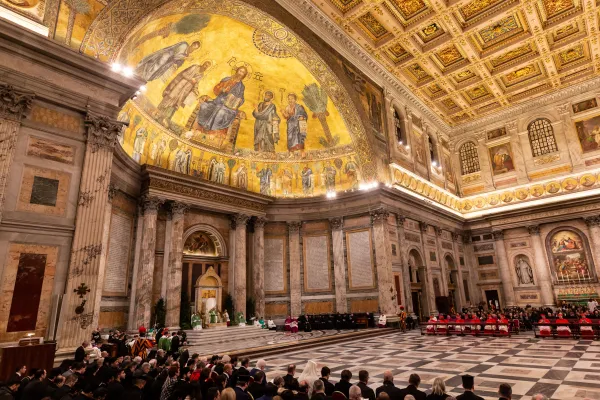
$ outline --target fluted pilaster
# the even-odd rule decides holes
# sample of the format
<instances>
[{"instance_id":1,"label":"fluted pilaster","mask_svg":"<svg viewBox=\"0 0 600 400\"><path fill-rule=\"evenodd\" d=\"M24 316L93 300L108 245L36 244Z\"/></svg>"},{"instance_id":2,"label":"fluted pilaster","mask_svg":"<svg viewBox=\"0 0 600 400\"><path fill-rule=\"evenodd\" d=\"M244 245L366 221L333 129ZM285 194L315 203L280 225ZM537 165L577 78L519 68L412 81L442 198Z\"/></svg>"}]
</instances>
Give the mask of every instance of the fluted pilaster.
<instances>
[{"instance_id":1,"label":"fluted pilaster","mask_svg":"<svg viewBox=\"0 0 600 400\"><path fill-rule=\"evenodd\" d=\"M253 292L258 316L264 318L265 314L264 274L264 227L267 221L265 218L259 217L254 222L254 233L253 240L254 248L252 273L253 279Z\"/></svg>"},{"instance_id":2,"label":"fluted pilaster","mask_svg":"<svg viewBox=\"0 0 600 400\"><path fill-rule=\"evenodd\" d=\"M347 286L346 269L343 245L343 218L330 218L330 223L332 239L333 254L334 272L335 286L336 312L345 313L347 312Z\"/></svg>"},{"instance_id":3,"label":"fluted pilaster","mask_svg":"<svg viewBox=\"0 0 600 400\"><path fill-rule=\"evenodd\" d=\"M375 258L377 275L379 298L379 308L381 313L386 314L397 314L397 309L395 301L396 292L393 283L393 279L391 253L391 246L387 224L389 212L382 208L371 212L375 250Z\"/></svg>"},{"instance_id":4,"label":"fluted pilaster","mask_svg":"<svg viewBox=\"0 0 600 400\"><path fill-rule=\"evenodd\" d=\"M537 278L537 282L535 282L540 288L542 302L544 306L551 306L555 304L552 286L552 280L549 267L546 259L543 242L540 233L540 228L537 224L532 226L528 226L528 231L532 240L532 246L534 251L535 265L535 274Z\"/></svg>"},{"instance_id":5,"label":"fluted pilaster","mask_svg":"<svg viewBox=\"0 0 600 400\"><path fill-rule=\"evenodd\" d=\"M497 262L502 282L504 297L504 307L511 307L515 305L515 298L513 281L508 259L504 241L504 231L495 231L492 232L494 239L496 242L496 248Z\"/></svg>"},{"instance_id":6,"label":"fluted pilaster","mask_svg":"<svg viewBox=\"0 0 600 400\"><path fill-rule=\"evenodd\" d=\"M410 315L414 315L414 308L412 300L412 296L411 281L407 258L406 249L407 249L405 236L404 223L407 218L403 215L398 214L396 217L397 227L397 233L399 249L398 250L402 267L402 280L404 292L404 299L403 303L405 306L405 311Z\"/></svg>"},{"instance_id":7,"label":"fluted pilaster","mask_svg":"<svg viewBox=\"0 0 600 400\"><path fill-rule=\"evenodd\" d=\"M109 202L109 188L114 144L123 124L104 117L89 115L86 117L87 133L87 143L81 179L75 230L73 239L69 269L59 325L60 346L64 349L72 349L80 345L83 340L89 340L91 330L98 324L99 308L103 286L111 208ZM102 130L102 136L106 145L97 146L98 130Z\"/></svg>"},{"instance_id":8,"label":"fluted pilaster","mask_svg":"<svg viewBox=\"0 0 600 400\"><path fill-rule=\"evenodd\" d=\"M182 268L183 248L184 219L185 213L189 207L186 204L178 202L174 202L170 204L171 219L170 242L170 247L168 263L168 273L166 301L166 326L172 328L179 328L179 321L181 301Z\"/></svg>"},{"instance_id":9,"label":"fluted pilaster","mask_svg":"<svg viewBox=\"0 0 600 400\"><path fill-rule=\"evenodd\" d=\"M302 223L298 221L288 222L289 238L290 275L290 299L291 313L293 316L297 316L301 314L301 282L300 259L300 230Z\"/></svg>"},{"instance_id":10,"label":"fluted pilaster","mask_svg":"<svg viewBox=\"0 0 600 400\"><path fill-rule=\"evenodd\" d=\"M163 202L163 200L156 197L144 196L141 202L143 213L143 229L140 262L138 273L137 287L136 292L136 327L144 326L149 328L151 319L153 282L155 261L156 231L158 209Z\"/></svg>"},{"instance_id":11,"label":"fluted pilaster","mask_svg":"<svg viewBox=\"0 0 600 400\"><path fill-rule=\"evenodd\" d=\"M13 158L16 141L21 120L26 113L30 108L34 95L30 93L26 93L19 91L8 85L0 84L0 219L1 221L5 195L5 188Z\"/></svg>"},{"instance_id":12,"label":"fluted pilaster","mask_svg":"<svg viewBox=\"0 0 600 400\"><path fill-rule=\"evenodd\" d=\"M235 253L234 288L234 293L233 293L235 313L241 312L247 319L253 316L246 316L246 302L247 292L246 277L247 273L246 258L246 241L247 223L249 219L249 216L242 214L237 214L232 217L232 223L235 224L235 242L236 240Z\"/></svg>"}]
</instances>

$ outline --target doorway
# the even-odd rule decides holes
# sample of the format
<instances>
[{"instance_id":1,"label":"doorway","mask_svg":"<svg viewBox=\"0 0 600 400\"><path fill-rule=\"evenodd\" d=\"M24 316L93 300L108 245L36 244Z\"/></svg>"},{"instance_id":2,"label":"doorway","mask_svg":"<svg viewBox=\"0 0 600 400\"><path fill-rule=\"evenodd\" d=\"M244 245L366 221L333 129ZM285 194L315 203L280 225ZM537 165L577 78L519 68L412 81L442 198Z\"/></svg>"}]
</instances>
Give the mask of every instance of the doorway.
<instances>
[{"instance_id":1,"label":"doorway","mask_svg":"<svg viewBox=\"0 0 600 400\"><path fill-rule=\"evenodd\" d=\"M418 317L419 321L423 321L422 309L420 299L420 291L412 291L411 294L412 295L413 313Z\"/></svg>"},{"instance_id":2,"label":"doorway","mask_svg":"<svg viewBox=\"0 0 600 400\"><path fill-rule=\"evenodd\" d=\"M501 307L500 306L498 290L485 290L486 301L489 308L492 308L492 305L497 308Z\"/></svg>"}]
</instances>

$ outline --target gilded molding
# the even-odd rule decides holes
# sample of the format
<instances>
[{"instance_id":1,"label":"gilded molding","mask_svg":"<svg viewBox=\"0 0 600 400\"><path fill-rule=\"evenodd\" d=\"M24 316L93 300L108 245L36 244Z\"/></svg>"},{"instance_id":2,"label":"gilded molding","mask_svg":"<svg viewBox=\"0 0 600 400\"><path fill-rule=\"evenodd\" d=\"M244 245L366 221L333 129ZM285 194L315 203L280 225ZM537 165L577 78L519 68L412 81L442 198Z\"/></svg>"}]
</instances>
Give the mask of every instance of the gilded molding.
<instances>
[{"instance_id":1,"label":"gilded molding","mask_svg":"<svg viewBox=\"0 0 600 400\"><path fill-rule=\"evenodd\" d=\"M28 93L17 90L13 86L0 83L0 118L16 122L20 122L24 115L31 109L33 100L35 96L33 93Z\"/></svg>"},{"instance_id":2,"label":"gilded molding","mask_svg":"<svg viewBox=\"0 0 600 400\"><path fill-rule=\"evenodd\" d=\"M102 148L105 148L112 152L117 142L117 138L123 127L124 123L112 120L105 116L99 116L88 113L85 118L85 124L87 128L87 141L92 147L92 151L95 152Z\"/></svg>"}]
</instances>

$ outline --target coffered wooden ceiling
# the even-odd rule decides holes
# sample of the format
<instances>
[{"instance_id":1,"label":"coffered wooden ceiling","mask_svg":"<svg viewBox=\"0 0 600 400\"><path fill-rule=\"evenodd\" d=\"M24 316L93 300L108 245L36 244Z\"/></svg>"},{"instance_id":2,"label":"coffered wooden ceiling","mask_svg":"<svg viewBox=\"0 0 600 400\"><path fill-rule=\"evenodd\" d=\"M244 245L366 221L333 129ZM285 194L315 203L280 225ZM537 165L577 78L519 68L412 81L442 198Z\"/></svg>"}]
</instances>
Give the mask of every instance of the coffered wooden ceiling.
<instances>
[{"instance_id":1,"label":"coffered wooden ceiling","mask_svg":"<svg viewBox=\"0 0 600 400\"><path fill-rule=\"evenodd\" d=\"M377 59L445 120L451 125L456 125L600 74L600 45L599 40L600 0L325 0L313 0L314 4L326 13L365 49Z\"/></svg>"}]
</instances>

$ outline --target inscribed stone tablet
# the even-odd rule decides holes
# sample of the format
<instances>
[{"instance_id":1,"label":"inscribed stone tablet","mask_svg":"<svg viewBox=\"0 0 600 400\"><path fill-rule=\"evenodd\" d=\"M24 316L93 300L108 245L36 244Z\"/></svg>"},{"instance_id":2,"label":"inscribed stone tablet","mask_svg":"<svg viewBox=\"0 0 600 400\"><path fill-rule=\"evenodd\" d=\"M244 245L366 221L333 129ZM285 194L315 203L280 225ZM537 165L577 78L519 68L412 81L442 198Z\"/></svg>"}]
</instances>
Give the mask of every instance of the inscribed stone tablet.
<instances>
[{"instance_id":1,"label":"inscribed stone tablet","mask_svg":"<svg viewBox=\"0 0 600 400\"><path fill-rule=\"evenodd\" d=\"M104 292L116 295L127 295L127 276L129 263L129 259L131 252L131 240L133 220L129 217L119 213L113 213L111 221L110 238L104 285Z\"/></svg>"},{"instance_id":2,"label":"inscribed stone tablet","mask_svg":"<svg viewBox=\"0 0 600 400\"><path fill-rule=\"evenodd\" d=\"M280 292L285 291L284 270L284 245L285 243L283 238L265 238L264 245L264 288L265 292Z\"/></svg>"},{"instance_id":3,"label":"inscribed stone tablet","mask_svg":"<svg viewBox=\"0 0 600 400\"><path fill-rule=\"evenodd\" d=\"M356 288L367 287L371 288L374 287L372 257L372 251L370 239L370 230L363 230L365 231L347 232L347 243L348 265L350 272L350 288Z\"/></svg>"},{"instance_id":4,"label":"inscribed stone tablet","mask_svg":"<svg viewBox=\"0 0 600 400\"><path fill-rule=\"evenodd\" d=\"M328 290L330 287L329 260L328 255L329 245L328 237L324 235L322 236L307 236L303 238L304 252L304 267L306 290Z\"/></svg>"}]
</instances>

